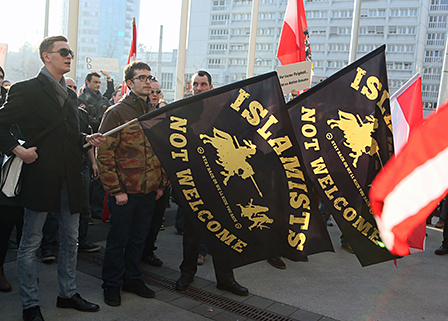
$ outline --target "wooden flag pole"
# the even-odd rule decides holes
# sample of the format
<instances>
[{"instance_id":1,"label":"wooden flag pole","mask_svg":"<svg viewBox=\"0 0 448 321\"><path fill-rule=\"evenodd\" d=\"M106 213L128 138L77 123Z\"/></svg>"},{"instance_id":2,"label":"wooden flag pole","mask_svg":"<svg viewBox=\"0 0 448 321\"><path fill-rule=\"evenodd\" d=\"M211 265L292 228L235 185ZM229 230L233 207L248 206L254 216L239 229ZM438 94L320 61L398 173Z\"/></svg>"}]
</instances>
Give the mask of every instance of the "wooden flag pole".
<instances>
[{"instance_id":1,"label":"wooden flag pole","mask_svg":"<svg viewBox=\"0 0 448 321\"><path fill-rule=\"evenodd\" d=\"M138 118L135 118L130 121L123 124L103 134L104 137L108 136L119 131L124 128L138 121ZM90 146L90 143L87 143L82 146L85 148L86 148Z\"/></svg>"}]
</instances>

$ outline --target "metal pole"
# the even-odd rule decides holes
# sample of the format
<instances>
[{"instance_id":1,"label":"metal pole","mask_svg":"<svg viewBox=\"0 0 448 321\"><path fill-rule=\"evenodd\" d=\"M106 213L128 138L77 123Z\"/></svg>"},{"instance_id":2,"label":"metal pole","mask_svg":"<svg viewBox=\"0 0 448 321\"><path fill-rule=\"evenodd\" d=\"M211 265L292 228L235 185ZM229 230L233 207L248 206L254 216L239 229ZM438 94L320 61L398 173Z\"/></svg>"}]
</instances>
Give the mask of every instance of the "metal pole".
<instances>
[{"instance_id":1,"label":"metal pole","mask_svg":"<svg viewBox=\"0 0 448 321\"><path fill-rule=\"evenodd\" d=\"M447 80L448 68L447 60L448 52L448 34L447 36L445 48L445 53L443 62L441 78L440 81L438 98L437 103L437 110L441 104L448 99L448 78Z\"/></svg>"},{"instance_id":2,"label":"metal pole","mask_svg":"<svg viewBox=\"0 0 448 321\"><path fill-rule=\"evenodd\" d=\"M182 3L181 21L180 26L180 33L178 50L177 65L176 75L175 98L177 100L183 98L184 86L185 69L186 59L186 43L188 24L189 0L183 0Z\"/></svg>"},{"instance_id":3,"label":"metal pole","mask_svg":"<svg viewBox=\"0 0 448 321\"><path fill-rule=\"evenodd\" d=\"M48 33L49 17L49 4L50 0L46 0L45 18L44 27L44 38L47 37L48 37Z\"/></svg>"},{"instance_id":4,"label":"metal pole","mask_svg":"<svg viewBox=\"0 0 448 321\"><path fill-rule=\"evenodd\" d=\"M67 34L69 42L71 49L77 54L78 27L79 7L79 0L69 0L68 17L68 29ZM72 60L71 69L67 76L77 81L76 74L76 58Z\"/></svg>"},{"instance_id":5,"label":"metal pole","mask_svg":"<svg viewBox=\"0 0 448 321\"><path fill-rule=\"evenodd\" d=\"M352 30L350 44L349 60L349 64L355 61L357 56L357 48L358 44L359 28L360 15L361 7L361 0L355 0L354 3L353 15L352 24Z\"/></svg>"},{"instance_id":6,"label":"metal pole","mask_svg":"<svg viewBox=\"0 0 448 321\"><path fill-rule=\"evenodd\" d=\"M256 46L257 28L258 22L259 0L253 0L251 17L252 21L251 20L250 35L249 46L248 57L247 61L248 61L247 65L246 78L251 78L254 74L255 52Z\"/></svg>"},{"instance_id":7,"label":"metal pole","mask_svg":"<svg viewBox=\"0 0 448 321\"><path fill-rule=\"evenodd\" d=\"M160 30L159 43L159 47L157 65L156 77L160 82L161 80L161 76L162 58L162 51L163 33L163 25L160 25Z\"/></svg>"}]
</instances>

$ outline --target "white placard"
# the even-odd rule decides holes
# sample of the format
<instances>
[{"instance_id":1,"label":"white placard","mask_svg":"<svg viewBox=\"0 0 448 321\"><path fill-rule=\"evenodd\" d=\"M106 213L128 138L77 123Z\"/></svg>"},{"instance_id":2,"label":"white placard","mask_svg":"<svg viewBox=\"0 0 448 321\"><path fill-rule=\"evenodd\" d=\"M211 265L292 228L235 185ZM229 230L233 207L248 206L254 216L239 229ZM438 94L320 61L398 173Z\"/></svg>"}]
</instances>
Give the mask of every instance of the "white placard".
<instances>
[{"instance_id":1,"label":"white placard","mask_svg":"<svg viewBox=\"0 0 448 321\"><path fill-rule=\"evenodd\" d=\"M298 91L305 89L310 88L312 79L311 69L312 63L311 61L307 61L303 62L282 66L278 66L276 69L282 89L284 94L289 94L294 89Z\"/></svg>"},{"instance_id":2,"label":"white placard","mask_svg":"<svg viewBox=\"0 0 448 321\"><path fill-rule=\"evenodd\" d=\"M119 68L118 59L116 58L91 57L86 57L85 60L86 62L87 70L98 71L119 72Z\"/></svg>"},{"instance_id":3,"label":"white placard","mask_svg":"<svg viewBox=\"0 0 448 321\"><path fill-rule=\"evenodd\" d=\"M6 61L8 49L8 45L6 44L0 44L0 66L2 66L5 71L6 65Z\"/></svg>"}]
</instances>

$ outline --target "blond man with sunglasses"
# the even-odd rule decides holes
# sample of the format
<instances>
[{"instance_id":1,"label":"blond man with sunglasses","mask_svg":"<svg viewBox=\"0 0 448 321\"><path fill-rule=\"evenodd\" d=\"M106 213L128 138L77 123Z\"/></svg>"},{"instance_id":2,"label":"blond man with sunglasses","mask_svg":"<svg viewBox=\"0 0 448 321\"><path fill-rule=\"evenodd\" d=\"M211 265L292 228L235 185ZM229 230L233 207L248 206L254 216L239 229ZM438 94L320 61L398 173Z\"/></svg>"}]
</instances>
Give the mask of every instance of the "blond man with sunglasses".
<instances>
[{"instance_id":1,"label":"blond man with sunglasses","mask_svg":"<svg viewBox=\"0 0 448 321\"><path fill-rule=\"evenodd\" d=\"M63 75L69 71L74 54L70 47L66 38L62 36L46 37L39 46L40 57L44 65L36 77L15 84L10 88L6 103L0 110L0 151L6 154L14 154L24 161L21 174L22 184L21 192L17 198L17 204L25 208L23 230L17 258L19 293L22 300L23 320L38 321L43 320L39 306L36 264L36 251L39 247L42 239L42 231L48 212L56 212L60 234L60 240L58 270L59 292L56 303L58 308L72 308L82 311L94 312L99 310L99 306L83 299L76 291L76 270L79 215L82 203L82 165L83 145L87 142L94 146L98 146L105 140L101 134L87 135L80 134L76 95L72 90L68 89ZM22 147L9 130L12 124L17 124L28 144Z\"/></svg>"}]
</instances>

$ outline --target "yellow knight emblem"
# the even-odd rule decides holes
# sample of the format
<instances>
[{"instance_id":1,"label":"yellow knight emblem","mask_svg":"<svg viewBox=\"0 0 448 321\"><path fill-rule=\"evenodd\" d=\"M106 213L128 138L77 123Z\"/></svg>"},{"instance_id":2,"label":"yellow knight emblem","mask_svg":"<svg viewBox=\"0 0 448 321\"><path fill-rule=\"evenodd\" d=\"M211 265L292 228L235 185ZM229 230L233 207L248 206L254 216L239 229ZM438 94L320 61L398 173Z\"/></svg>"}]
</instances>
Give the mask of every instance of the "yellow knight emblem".
<instances>
[{"instance_id":1,"label":"yellow knight emblem","mask_svg":"<svg viewBox=\"0 0 448 321\"><path fill-rule=\"evenodd\" d=\"M351 149L352 153L348 155L353 158L353 165L356 169L359 157L365 154L372 156L380 150L377 142L371 135L378 127L378 120L373 117L374 116L369 115L365 117L364 122L358 114L356 116L350 113L338 110L339 119L329 119L327 122L331 129L338 127L343 133L345 138L344 145Z\"/></svg>"},{"instance_id":2,"label":"yellow knight emblem","mask_svg":"<svg viewBox=\"0 0 448 321\"><path fill-rule=\"evenodd\" d=\"M262 195L255 182L253 176L255 173L251 165L246 161L254 155L255 155L257 146L249 140L243 140L244 145L241 147L236 137L233 137L229 134L216 128L213 128L213 138L205 134L200 134L199 137L203 142L205 144L209 143L216 149L218 158L216 161L217 164L223 167L223 171L219 172L224 176L223 184L227 186L230 177L237 175L244 179L251 178L260 195Z\"/></svg>"},{"instance_id":3,"label":"yellow knight emblem","mask_svg":"<svg viewBox=\"0 0 448 321\"><path fill-rule=\"evenodd\" d=\"M269 211L268 207L257 205L253 205L253 199L251 199L248 205L244 206L237 204L241 210L241 217L245 217L254 223L248 228L251 232L253 228L258 228L261 230L264 228L270 229L270 226L265 224L271 224L275 221L268 217L265 213Z\"/></svg>"}]
</instances>

